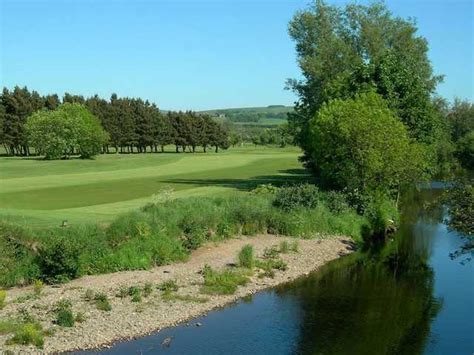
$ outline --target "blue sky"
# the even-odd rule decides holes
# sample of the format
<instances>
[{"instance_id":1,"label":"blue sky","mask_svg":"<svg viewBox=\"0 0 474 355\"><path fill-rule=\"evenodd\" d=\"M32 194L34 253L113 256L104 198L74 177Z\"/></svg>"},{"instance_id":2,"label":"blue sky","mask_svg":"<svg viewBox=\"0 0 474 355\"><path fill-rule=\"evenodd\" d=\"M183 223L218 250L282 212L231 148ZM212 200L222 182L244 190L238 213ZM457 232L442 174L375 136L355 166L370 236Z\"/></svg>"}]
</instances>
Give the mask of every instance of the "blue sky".
<instances>
[{"instance_id":1,"label":"blue sky","mask_svg":"<svg viewBox=\"0 0 474 355\"><path fill-rule=\"evenodd\" d=\"M1 0L0 86L27 85L43 94L71 92L88 96L96 93L107 98L113 91L122 96L133 96L151 100L164 109L203 109L281 104L292 104L295 98L294 94L283 89L286 78L299 76L293 45L287 33L287 24L296 10L304 8L309 0L287 0L193 1L111 0ZM436 73L445 75L445 81L438 89L439 94L449 99L455 96L474 100L474 42L473 5L471 0L393 0L386 3L396 15L416 17L420 32L430 42L430 56ZM346 1L327 1L341 5Z\"/></svg>"}]
</instances>

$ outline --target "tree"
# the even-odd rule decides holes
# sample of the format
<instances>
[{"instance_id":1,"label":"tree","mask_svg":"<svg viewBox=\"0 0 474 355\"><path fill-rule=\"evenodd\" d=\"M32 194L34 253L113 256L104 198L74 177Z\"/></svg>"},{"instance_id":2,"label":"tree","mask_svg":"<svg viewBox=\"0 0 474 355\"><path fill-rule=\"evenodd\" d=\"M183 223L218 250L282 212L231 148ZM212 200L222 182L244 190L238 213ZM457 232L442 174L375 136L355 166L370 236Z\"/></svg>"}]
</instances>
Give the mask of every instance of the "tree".
<instances>
[{"instance_id":1,"label":"tree","mask_svg":"<svg viewBox=\"0 0 474 355\"><path fill-rule=\"evenodd\" d=\"M92 115L85 107L79 104L63 104L56 110L52 111L40 110L29 117L26 126L29 141L39 154L44 154L46 159L57 159L63 157L68 157L73 154L77 153L83 158L90 158L100 153L101 148L108 138L108 136L101 126L97 118Z\"/></svg>"},{"instance_id":2,"label":"tree","mask_svg":"<svg viewBox=\"0 0 474 355\"><path fill-rule=\"evenodd\" d=\"M296 13L289 25L289 34L296 44L297 56L304 80L288 80L288 86L298 94L299 99L295 106L295 112L289 114L289 121L296 136L297 142L305 151L306 159L311 167L312 145L309 139L309 122L323 104L333 99L345 99L353 97L358 93L370 92L374 91L382 96L396 115L407 127L409 136L416 139L420 142L432 145L438 141L441 130L439 116L434 109L431 97L441 77L434 75L428 56L428 44L424 38L416 35L417 28L413 21L394 17L382 2L377 2L369 6L351 4L343 8L327 5L323 0L318 0L309 9Z\"/></svg>"},{"instance_id":3,"label":"tree","mask_svg":"<svg viewBox=\"0 0 474 355\"><path fill-rule=\"evenodd\" d=\"M474 105L467 101L462 101L456 98L453 104L447 115L447 119L451 128L451 138L455 147L455 155L458 159L462 167L469 169L474 169Z\"/></svg>"},{"instance_id":4,"label":"tree","mask_svg":"<svg viewBox=\"0 0 474 355\"><path fill-rule=\"evenodd\" d=\"M311 145L311 157L315 164L315 171L322 185L334 189L342 189L347 188L351 191L359 191L369 194L377 193L396 194L403 185L424 179L425 168L425 149L413 139L409 137L407 130L387 104L380 96L374 93L356 95L355 99L336 99L324 104L319 111L310 122L309 141Z\"/></svg>"}]
</instances>

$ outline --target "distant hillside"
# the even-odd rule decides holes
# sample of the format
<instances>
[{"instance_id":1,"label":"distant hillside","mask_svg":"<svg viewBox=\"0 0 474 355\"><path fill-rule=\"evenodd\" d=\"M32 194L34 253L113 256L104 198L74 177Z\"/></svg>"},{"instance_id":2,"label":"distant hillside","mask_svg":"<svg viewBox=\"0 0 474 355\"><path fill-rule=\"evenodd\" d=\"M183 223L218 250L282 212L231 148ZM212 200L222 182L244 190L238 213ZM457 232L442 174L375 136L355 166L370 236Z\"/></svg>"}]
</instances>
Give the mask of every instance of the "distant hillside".
<instances>
[{"instance_id":1,"label":"distant hillside","mask_svg":"<svg viewBox=\"0 0 474 355\"><path fill-rule=\"evenodd\" d=\"M248 107L240 108L218 109L202 111L200 112L209 114L217 118L238 124L251 125L258 125L273 126L287 122L287 113L293 111L293 106L275 105L271 105L266 107Z\"/></svg>"}]
</instances>

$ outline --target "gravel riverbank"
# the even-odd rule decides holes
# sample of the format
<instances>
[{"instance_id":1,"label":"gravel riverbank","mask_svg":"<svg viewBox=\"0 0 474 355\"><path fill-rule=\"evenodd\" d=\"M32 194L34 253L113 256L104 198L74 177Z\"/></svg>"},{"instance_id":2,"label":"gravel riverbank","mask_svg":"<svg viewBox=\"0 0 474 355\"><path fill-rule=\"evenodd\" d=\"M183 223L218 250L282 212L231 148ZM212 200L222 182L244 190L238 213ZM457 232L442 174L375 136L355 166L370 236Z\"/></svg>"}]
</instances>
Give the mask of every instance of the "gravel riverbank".
<instances>
[{"instance_id":1,"label":"gravel riverbank","mask_svg":"<svg viewBox=\"0 0 474 355\"><path fill-rule=\"evenodd\" d=\"M19 312L23 309L40 321L44 328L53 330L52 335L45 338L44 349L40 350L30 346L8 346L4 344L11 335L0 335L0 350L10 350L16 353L22 351L30 353L50 353L104 347L116 341L139 337L196 317L250 294L292 280L318 268L329 261L352 251L354 246L348 238L338 238L299 240L299 251L279 255L288 265L287 271L276 271L274 278L258 278L256 272L247 285L239 287L234 295L201 295L199 290L204 278L200 272L206 263L215 269L221 269L236 262L237 254L244 245L249 244L253 245L257 256L261 256L265 248L277 245L283 240L293 241L293 238L286 238L269 235L262 235L254 237L242 237L215 244L209 244L193 252L188 261L159 267L146 271L130 271L104 275L84 277L59 286L46 286L38 298L27 297L33 294L32 287L8 289L7 304L0 312L0 319L18 318ZM83 313L84 321L76 324L71 328L60 327L54 324L54 305L61 299L71 300L73 313ZM187 300L163 300L161 291L157 290L156 285L168 280L175 280L179 286L178 295L205 298L205 302L194 302ZM146 283L153 283L152 293L140 302L132 302L130 297L123 298L115 297L121 287L142 286ZM108 312L98 310L94 303L86 300L84 296L87 289L108 294L112 310Z\"/></svg>"}]
</instances>

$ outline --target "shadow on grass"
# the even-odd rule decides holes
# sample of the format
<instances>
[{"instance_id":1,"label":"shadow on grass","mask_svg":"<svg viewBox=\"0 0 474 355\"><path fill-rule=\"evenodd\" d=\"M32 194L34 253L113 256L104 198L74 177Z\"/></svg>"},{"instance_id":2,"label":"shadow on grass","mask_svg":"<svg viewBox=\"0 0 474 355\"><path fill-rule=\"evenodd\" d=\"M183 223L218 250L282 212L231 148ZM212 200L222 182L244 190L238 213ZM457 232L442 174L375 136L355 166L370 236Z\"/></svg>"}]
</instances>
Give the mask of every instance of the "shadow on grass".
<instances>
[{"instance_id":1,"label":"shadow on grass","mask_svg":"<svg viewBox=\"0 0 474 355\"><path fill-rule=\"evenodd\" d=\"M232 188L245 191L253 189L263 184L271 184L278 187L289 185L304 183L315 182L309 171L302 169L288 169L286 170L280 170L278 175L270 175L258 176L247 178L227 178L205 179L172 179L162 181L163 183L176 184L187 184L195 186L216 186Z\"/></svg>"}]
</instances>

